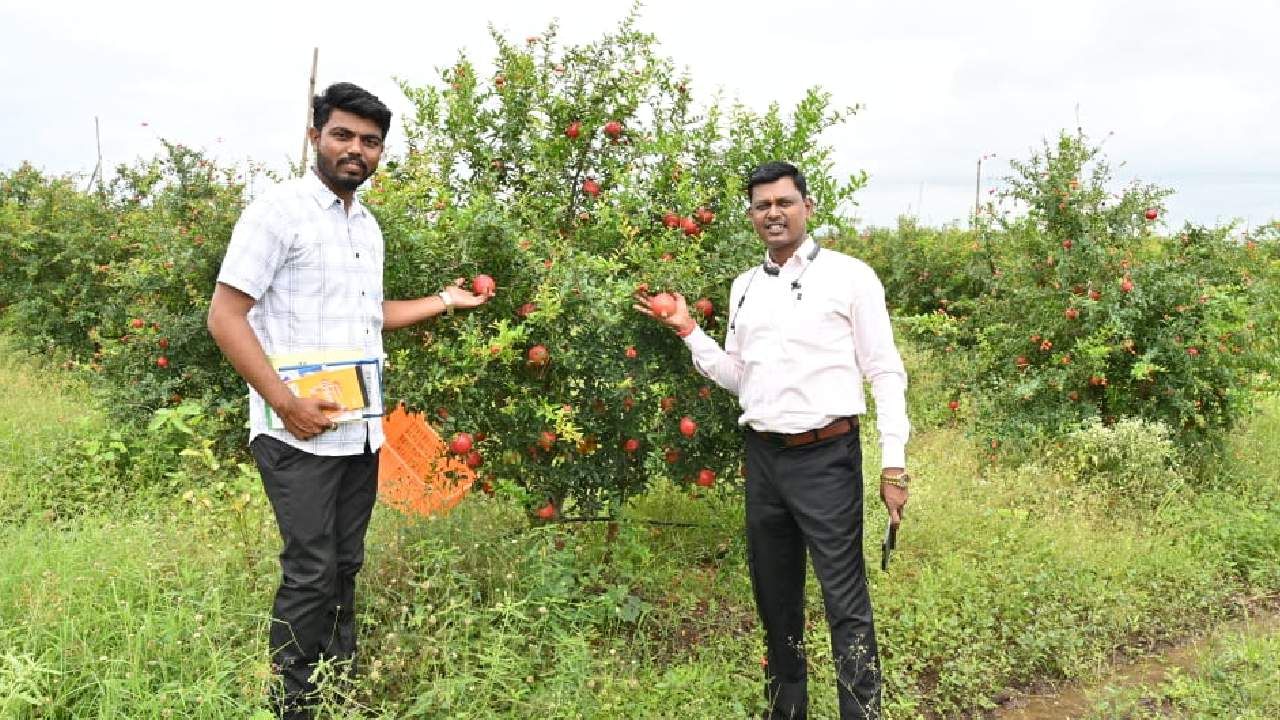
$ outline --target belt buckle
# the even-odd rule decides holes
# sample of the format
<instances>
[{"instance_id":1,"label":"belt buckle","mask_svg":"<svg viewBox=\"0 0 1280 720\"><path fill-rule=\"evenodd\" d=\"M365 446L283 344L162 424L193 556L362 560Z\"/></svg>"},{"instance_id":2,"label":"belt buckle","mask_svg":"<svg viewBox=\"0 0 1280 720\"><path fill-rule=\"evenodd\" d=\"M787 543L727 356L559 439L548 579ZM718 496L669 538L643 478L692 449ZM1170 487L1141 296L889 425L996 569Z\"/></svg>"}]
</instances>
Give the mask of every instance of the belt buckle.
<instances>
[{"instance_id":1,"label":"belt buckle","mask_svg":"<svg viewBox=\"0 0 1280 720\"><path fill-rule=\"evenodd\" d=\"M846 417L842 417L834 420L826 426L810 431L813 435L813 442L831 439L837 437L847 434L855 427L854 421Z\"/></svg>"}]
</instances>

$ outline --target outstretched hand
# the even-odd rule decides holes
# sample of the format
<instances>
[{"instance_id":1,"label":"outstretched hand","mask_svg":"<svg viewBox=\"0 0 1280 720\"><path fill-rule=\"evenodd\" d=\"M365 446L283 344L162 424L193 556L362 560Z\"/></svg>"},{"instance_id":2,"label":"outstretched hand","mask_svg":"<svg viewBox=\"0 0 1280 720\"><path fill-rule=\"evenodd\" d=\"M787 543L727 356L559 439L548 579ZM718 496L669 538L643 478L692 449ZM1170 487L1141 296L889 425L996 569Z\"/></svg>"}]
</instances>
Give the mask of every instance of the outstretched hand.
<instances>
[{"instance_id":1,"label":"outstretched hand","mask_svg":"<svg viewBox=\"0 0 1280 720\"><path fill-rule=\"evenodd\" d=\"M462 287L464 280L463 278L456 278L453 283L446 288L456 307L462 309L470 309L481 305L488 301L496 293L496 289L487 293L477 294L470 291Z\"/></svg>"},{"instance_id":2,"label":"outstretched hand","mask_svg":"<svg viewBox=\"0 0 1280 720\"><path fill-rule=\"evenodd\" d=\"M681 331L689 328L696 323L690 315L687 303L683 295L679 293L670 293L675 300L675 310L668 315L661 315L652 308L652 298L638 290L634 295L636 302L632 307L638 312L652 318L676 331Z\"/></svg>"}]
</instances>

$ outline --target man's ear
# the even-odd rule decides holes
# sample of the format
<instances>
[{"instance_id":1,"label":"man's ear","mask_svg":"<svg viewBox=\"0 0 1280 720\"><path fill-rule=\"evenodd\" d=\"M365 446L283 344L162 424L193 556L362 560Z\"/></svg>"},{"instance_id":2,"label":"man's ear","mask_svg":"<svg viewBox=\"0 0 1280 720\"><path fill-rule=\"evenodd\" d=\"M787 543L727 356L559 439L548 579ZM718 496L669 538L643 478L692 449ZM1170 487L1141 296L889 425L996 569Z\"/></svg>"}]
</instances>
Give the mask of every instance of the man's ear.
<instances>
[{"instance_id":1,"label":"man's ear","mask_svg":"<svg viewBox=\"0 0 1280 720\"><path fill-rule=\"evenodd\" d=\"M307 129L308 138L312 145L313 150L317 149L319 138L320 140L320 131L313 127Z\"/></svg>"}]
</instances>

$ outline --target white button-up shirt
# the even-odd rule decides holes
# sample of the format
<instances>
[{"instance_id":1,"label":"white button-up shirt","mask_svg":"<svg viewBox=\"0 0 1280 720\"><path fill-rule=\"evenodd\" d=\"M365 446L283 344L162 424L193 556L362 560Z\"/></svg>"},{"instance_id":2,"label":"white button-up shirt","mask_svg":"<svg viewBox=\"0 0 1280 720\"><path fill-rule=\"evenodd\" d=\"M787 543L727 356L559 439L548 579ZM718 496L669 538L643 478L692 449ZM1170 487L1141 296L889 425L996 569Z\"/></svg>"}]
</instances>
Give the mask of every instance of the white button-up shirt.
<instances>
[{"instance_id":1,"label":"white button-up shirt","mask_svg":"<svg viewBox=\"0 0 1280 720\"><path fill-rule=\"evenodd\" d=\"M724 348L698 328L685 338L699 372L738 396L743 413L738 421L760 432L797 433L819 428L840 417L866 413L863 379L869 379L876 405L883 467L905 467L905 447L910 431L905 399L907 376L894 342L882 285L874 271L862 261L824 247L810 260L815 241L808 238L780 268L765 257L765 262L779 271L777 276L768 275L760 265L739 275L732 284L729 304L732 327L727 332Z\"/></svg>"},{"instance_id":2,"label":"white button-up shirt","mask_svg":"<svg viewBox=\"0 0 1280 720\"><path fill-rule=\"evenodd\" d=\"M252 202L237 221L217 280L246 293L257 301L246 318L269 358L354 350L366 357L382 358L383 238L377 221L356 198L347 212L341 200L311 170L302 177L282 183ZM285 430L267 429L264 399L250 387L250 440L263 432L311 454L333 456L363 453L366 441L375 452L383 442L381 419L348 423L304 441Z\"/></svg>"}]
</instances>

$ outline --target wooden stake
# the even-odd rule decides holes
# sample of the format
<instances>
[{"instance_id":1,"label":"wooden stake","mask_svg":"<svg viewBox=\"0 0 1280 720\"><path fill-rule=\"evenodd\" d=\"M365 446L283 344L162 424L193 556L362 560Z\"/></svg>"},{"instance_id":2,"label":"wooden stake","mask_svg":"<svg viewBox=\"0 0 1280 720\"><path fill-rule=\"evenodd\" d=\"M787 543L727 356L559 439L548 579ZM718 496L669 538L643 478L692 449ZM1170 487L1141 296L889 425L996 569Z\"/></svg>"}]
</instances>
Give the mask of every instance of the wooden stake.
<instances>
[{"instance_id":1,"label":"wooden stake","mask_svg":"<svg viewBox=\"0 0 1280 720\"><path fill-rule=\"evenodd\" d=\"M313 107L318 61L318 47L314 47L313 52L313 59L306 101L306 117L304 129L303 145L299 170L299 176L303 175L307 169L308 150L310 145L309 132L313 124Z\"/></svg>"},{"instance_id":2,"label":"wooden stake","mask_svg":"<svg viewBox=\"0 0 1280 720\"><path fill-rule=\"evenodd\" d=\"M976 217L980 214L981 192L981 173L982 157L978 157L977 164L975 187L975 204L973 217L971 223L971 228L976 222Z\"/></svg>"}]
</instances>

